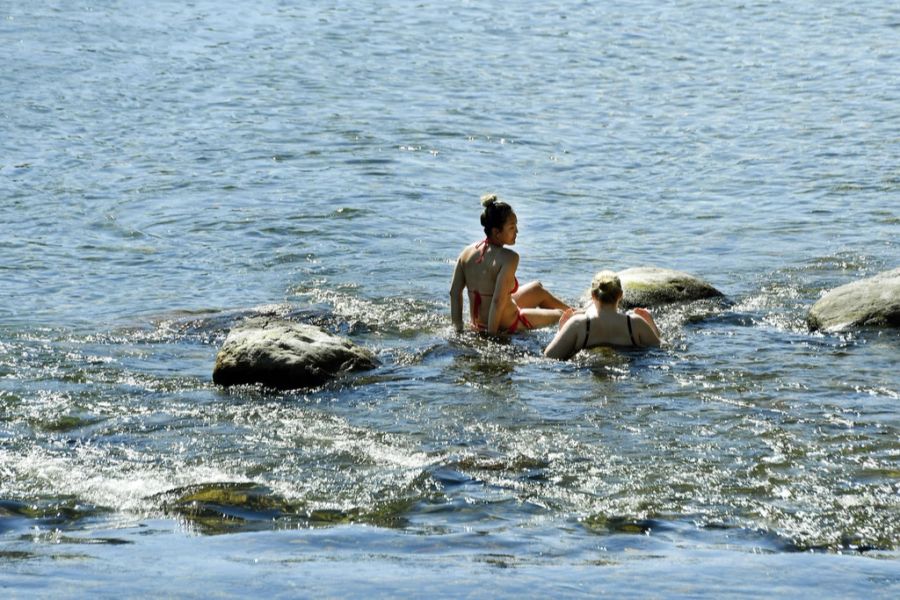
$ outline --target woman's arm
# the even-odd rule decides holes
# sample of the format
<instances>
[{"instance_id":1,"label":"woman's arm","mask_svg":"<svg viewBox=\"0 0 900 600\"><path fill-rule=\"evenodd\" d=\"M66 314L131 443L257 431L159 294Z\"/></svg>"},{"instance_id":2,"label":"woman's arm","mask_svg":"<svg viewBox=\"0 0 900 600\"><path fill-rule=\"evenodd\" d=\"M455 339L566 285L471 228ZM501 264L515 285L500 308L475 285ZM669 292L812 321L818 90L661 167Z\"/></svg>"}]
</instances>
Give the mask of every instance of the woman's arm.
<instances>
[{"instance_id":1,"label":"woman's arm","mask_svg":"<svg viewBox=\"0 0 900 600\"><path fill-rule=\"evenodd\" d=\"M562 360L566 360L572 357L578 350L576 344L579 325L575 324L584 320L574 317L568 320L563 327L561 327L554 338L548 345L544 352L544 357Z\"/></svg>"},{"instance_id":2,"label":"woman's arm","mask_svg":"<svg viewBox=\"0 0 900 600\"><path fill-rule=\"evenodd\" d=\"M496 335L499 329L501 318L508 302L510 302L510 293L515 284L515 273L518 265L519 257L515 252L509 251L509 255L504 262L499 272L495 283L495 288L491 300L487 326L487 332L492 335Z\"/></svg>"},{"instance_id":3,"label":"woman's arm","mask_svg":"<svg viewBox=\"0 0 900 600\"><path fill-rule=\"evenodd\" d=\"M463 291L465 287L465 276L463 266L462 255L457 260L451 282L450 293L451 319L454 327L457 332L462 332L463 328L463 312L462 308L463 304Z\"/></svg>"},{"instance_id":4,"label":"woman's arm","mask_svg":"<svg viewBox=\"0 0 900 600\"><path fill-rule=\"evenodd\" d=\"M654 321L650 312L644 308L636 308L631 312L638 317L639 322L638 333L638 338L642 346L659 346L661 343L661 333Z\"/></svg>"}]
</instances>

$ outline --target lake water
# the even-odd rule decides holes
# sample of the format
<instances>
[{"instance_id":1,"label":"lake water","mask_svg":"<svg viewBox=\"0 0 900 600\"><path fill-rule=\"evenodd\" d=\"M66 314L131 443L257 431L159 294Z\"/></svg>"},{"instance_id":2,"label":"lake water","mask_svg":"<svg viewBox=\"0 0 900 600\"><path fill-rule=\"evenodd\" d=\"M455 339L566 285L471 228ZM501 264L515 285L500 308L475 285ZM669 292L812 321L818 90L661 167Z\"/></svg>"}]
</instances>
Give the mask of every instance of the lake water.
<instances>
[{"instance_id":1,"label":"lake water","mask_svg":"<svg viewBox=\"0 0 900 600\"><path fill-rule=\"evenodd\" d=\"M5 597L161 596L380 597L410 596L895 597L900 593L900 338L896 331L809 334L804 322L807 309L828 289L898 266L900 204L900 8L884 0L767 2L361 2L54 2L0 3L0 588ZM498 192L519 214L520 281L537 280L574 303L599 269L654 265L687 271L714 283L729 299L657 310L667 344L648 352L597 350L562 364L539 357L551 329L498 343L450 332L448 293L452 264L463 246L481 237L479 195ZM315 323L376 351L381 367L304 393L215 387L210 376L218 347L240 318L262 312Z\"/></svg>"}]
</instances>

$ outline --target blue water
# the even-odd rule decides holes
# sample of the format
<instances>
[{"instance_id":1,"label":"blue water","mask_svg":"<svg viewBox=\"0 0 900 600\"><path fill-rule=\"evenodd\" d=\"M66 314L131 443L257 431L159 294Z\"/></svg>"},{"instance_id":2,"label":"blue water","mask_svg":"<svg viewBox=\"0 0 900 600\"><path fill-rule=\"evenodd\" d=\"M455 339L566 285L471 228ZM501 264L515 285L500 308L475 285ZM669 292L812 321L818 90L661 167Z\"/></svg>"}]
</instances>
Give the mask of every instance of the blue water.
<instances>
[{"instance_id":1,"label":"blue water","mask_svg":"<svg viewBox=\"0 0 900 600\"><path fill-rule=\"evenodd\" d=\"M900 211L900 9L888 2L520 2L174 2L36 2L0 5L0 566L0 590L12 598L98 595L449 596L754 596L895 597L900 591L900 384L897 331L809 334L806 311L826 290L898 266ZM519 214L520 281L538 279L565 299L577 301L597 269L657 266L686 270L718 286L730 301L658 310L667 345L655 352L585 352L564 365L539 358L553 331L535 332L501 344L450 333L447 295L452 264L463 246L480 238L479 195L498 192ZM377 352L381 368L312 391L275 393L249 387L224 390L211 384L212 364L229 328L258 312L317 323Z\"/></svg>"}]
</instances>

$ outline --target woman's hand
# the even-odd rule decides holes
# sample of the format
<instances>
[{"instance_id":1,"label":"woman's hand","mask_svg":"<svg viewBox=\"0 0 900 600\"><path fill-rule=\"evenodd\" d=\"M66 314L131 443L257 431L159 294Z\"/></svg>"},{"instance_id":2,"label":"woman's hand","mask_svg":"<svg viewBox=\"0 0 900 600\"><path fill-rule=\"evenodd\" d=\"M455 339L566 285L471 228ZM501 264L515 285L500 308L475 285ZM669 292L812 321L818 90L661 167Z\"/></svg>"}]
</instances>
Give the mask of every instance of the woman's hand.
<instances>
[{"instance_id":1,"label":"woman's hand","mask_svg":"<svg viewBox=\"0 0 900 600\"><path fill-rule=\"evenodd\" d=\"M639 307L632 310L635 314L642 318L646 321L651 322L653 321L651 313L645 308Z\"/></svg>"}]
</instances>

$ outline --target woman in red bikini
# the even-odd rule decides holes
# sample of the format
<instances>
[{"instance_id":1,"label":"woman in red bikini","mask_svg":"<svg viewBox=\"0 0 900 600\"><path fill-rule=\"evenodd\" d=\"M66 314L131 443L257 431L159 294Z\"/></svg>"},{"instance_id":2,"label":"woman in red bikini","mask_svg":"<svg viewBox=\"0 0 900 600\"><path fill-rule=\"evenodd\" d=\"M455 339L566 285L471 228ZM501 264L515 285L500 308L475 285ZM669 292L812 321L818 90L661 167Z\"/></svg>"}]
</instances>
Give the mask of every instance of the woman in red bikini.
<instances>
[{"instance_id":1,"label":"woman in red bikini","mask_svg":"<svg viewBox=\"0 0 900 600\"><path fill-rule=\"evenodd\" d=\"M620 313L617 308L623 296L623 291L620 278L613 271L601 271L594 278L591 285L592 311L567 313L557 334L544 351L544 355L549 358L568 359L583 349L603 345L644 347L659 346L661 342L661 334L649 311L643 308L635 308L631 313Z\"/></svg>"},{"instance_id":2,"label":"woman in red bikini","mask_svg":"<svg viewBox=\"0 0 900 600\"><path fill-rule=\"evenodd\" d=\"M518 254L505 246L515 245L517 235L517 218L510 205L498 199L496 195L482 196L483 211L480 219L486 235L484 240L467 246L458 258L452 279L450 293L452 323L459 333L463 328L463 290L468 289L472 324L478 330L493 335L543 327L558 323L564 312L570 307L547 291L538 280L519 287L515 274L519 260Z\"/></svg>"}]
</instances>

